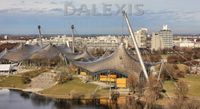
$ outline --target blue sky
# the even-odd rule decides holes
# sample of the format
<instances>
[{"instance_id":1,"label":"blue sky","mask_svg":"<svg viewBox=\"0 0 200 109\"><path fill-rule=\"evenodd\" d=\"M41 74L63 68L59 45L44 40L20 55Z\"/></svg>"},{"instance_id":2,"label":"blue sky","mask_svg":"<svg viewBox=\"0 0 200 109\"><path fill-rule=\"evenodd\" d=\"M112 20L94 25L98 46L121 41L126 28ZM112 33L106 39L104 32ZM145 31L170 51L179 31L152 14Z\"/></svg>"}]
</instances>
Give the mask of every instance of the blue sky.
<instances>
[{"instance_id":1,"label":"blue sky","mask_svg":"<svg viewBox=\"0 0 200 109\"><path fill-rule=\"evenodd\" d=\"M119 34L126 33L127 31L126 25L122 16L121 15L103 16L84 15L78 16L65 16L64 3L69 2L76 8L80 8L82 5L86 5L90 11L93 5L97 5L96 9L101 13L103 9L101 4L112 4L111 9L113 13L116 11L116 5L122 6L124 3L127 7L129 3L133 6L140 4L144 5L140 7L144 12L144 14L140 15L135 14L130 16L130 19L133 26L134 30L144 27L148 28L150 32L155 32L161 29L163 25L167 24L172 29L174 33L200 33L200 6L199 8L200 0L0 0L0 33L13 34L32 34L37 33L37 25L41 24L43 33L50 34L56 33L65 34L70 34L70 25L74 24L76 28L77 34L93 34L97 33L102 34ZM132 7L133 13L137 13L137 9L133 8ZM128 8L123 8L126 10Z\"/></svg>"}]
</instances>

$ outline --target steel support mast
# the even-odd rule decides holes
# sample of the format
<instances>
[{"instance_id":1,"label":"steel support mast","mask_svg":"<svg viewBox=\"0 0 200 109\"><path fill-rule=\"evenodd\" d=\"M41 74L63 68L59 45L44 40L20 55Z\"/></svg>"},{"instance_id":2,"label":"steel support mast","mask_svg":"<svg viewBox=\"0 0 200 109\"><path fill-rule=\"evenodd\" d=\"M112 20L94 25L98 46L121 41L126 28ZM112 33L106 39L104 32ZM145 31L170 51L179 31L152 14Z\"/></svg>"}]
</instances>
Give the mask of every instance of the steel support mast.
<instances>
[{"instance_id":1,"label":"steel support mast","mask_svg":"<svg viewBox=\"0 0 200 109\"><path fill-rule=\"evenodd\" d=\"M43 47L42 36L41 31L41 27L42 26L38 25L39 36L40 42L40 46Z\"/></svg>"},{"instance_id":2,"label":"steel support mast","mask_svg":"<svg viewBox=\"0 0 200 109\"><path fill-rule=\"evenodd\" d=\"M74 25L71 25L72 37L72 50L74 54L75 52L75 44L74 31Z\"/></svg>"},{"instance_id":3,"label":"steel support mast","mask_svg":"<svg viewBox=\"0 0 200 109\"><path fill-rule=\"evenodd\" d=\"M142 57L137 44L136 39L133 32L131 25L126 12L124 11L122 12L128 26L129 31L131 35L132 41L133 39L134 46L136 50L137 56L138 54L139 61L141 65L144 75L147 81L149 81L149 79L146 68L143 61Z\"/></svg>"}]
</instances>

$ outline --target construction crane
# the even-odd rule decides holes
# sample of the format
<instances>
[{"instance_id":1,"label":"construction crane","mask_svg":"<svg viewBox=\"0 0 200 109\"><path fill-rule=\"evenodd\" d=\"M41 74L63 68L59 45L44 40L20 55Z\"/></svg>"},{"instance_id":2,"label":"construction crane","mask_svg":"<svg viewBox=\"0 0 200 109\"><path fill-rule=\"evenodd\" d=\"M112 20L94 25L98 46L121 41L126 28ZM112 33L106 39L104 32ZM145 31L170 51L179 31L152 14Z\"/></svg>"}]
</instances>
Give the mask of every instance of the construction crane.
<instances>
[{"instance_id":1,"label":"construction crane","mask_svg":"<svg viewBox=\"0 0 200 109\"><path fill-rule=\"evenodd\" d=\"M139 59L140 64L142 68L144 75L148 83L149 79L146 68L143 61L142 57L137 44L136 39L133 32L130 22L128 18L128 16L126 12L124 11L122 12L128 26L129 31L131 35L131 37L133 41L136 52Z\"/></svg>"}]
</instances>

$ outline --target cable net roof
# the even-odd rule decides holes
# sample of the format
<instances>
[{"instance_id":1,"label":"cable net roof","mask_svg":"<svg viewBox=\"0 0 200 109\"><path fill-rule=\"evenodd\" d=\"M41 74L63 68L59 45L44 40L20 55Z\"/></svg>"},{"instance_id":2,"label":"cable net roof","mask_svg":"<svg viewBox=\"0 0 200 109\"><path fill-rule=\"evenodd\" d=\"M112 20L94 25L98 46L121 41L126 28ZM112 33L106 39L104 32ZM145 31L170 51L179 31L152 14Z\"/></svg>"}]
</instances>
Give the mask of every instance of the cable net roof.
<instances>
[{"instance_id":1,"label":"cable net roof","mask_svg":"<svg viewBox=\"0 0 200 109\"><path fill-rule=\"evenodd\" d=\"M56 46L58 50L59 48L59 51L63 54L65 54L72 53L72 49L65 45L59 45L61 46Z\"/></svg>"},{"instance_id":2,"label":"cable net roof","mask_svg":"<svg viewBox=\"0 0 200 109\"><path fill-rule=\"evenodd\" d=\"M79 59L89 60L93 58L88 52L87 50L84 50L84 52L79 54L75 53L72 53L72 50L69 48L65 46L56 46L51 44L47 46L39 51L38 51L31 56L30 59L52 59L58 57L64 58L62 57L64 57L68 59L69 60L81 60Z\"/></svg>"},{"instance_id":3,"label":"cable net roof","mask_svg":"<svg viewBox=\"0 0 200 109\"><path fill-rule=\"evenodd\" d=\"M137 74L139 77L139 75L142 71L142 69L139 62L137 58L135 57L130 56L126 50L123 44L121 44L115 52L109 56L101 59L95 60L97 61L83 62L74 62L75 65L91 72L96 72L106 70L117 70L117 71L129 74Z\"/></svg>"},{"instance_id":4,"label":"cable net roof","mask_svg":"<svg viewBox=\"0 0 200 109\"><path fill-rule=\"evenodd\" d=\"M6 54L4 50L3 53L4 51L4 55L0 58L8 60L15 62L18 62L28 58L30 55L40 49L40 46L38 45L28 45L20 44L20 45L10 50L7 50Z\"/></svg>"},{"instance_id":5,"label":"cable net roof","mask_svg":"<svg viewBox=\"0 0 200 109\"><path fill-rule=\"evenodd\" d=\"M75 60L75 61L79 60L86 61L90 61L96 59L96 58L89 53L87 49L86 47L82 53L77 53L79 54L75 53L66 53L65 55L68 60Z\"/></svg>"},{"instance_id":6,"label":"cable net roof","mask_svg":"<svg viewBox=\"0 0 200 109\"><path fill-rule=\"evenodd\" d=\"M32 60L37 59L42 59L40 60L45 59L53 59L60 56L61 52L58 48L59 47L57 47L54 45L50 44L48 45L42 49L39 50L31 55L29 59L34 59Z\"/></svg>"},{"instance_id":7,"label":"cable net roof","mask_svg":"<svg viewBox=\"0 0 200 109\"><path fill-rule=\"evenodd\" d=\"M8 52L7 48L5 48L0 54L0 59Z\"/></svg>"},{"instance_id":8,"label":"cable net roof","mask_svg":"<svg viewBox=\"0 0 200 109\"><path fill-rule=\"evenodd\" d=\"M100 58L95 60L95 58L91 55L89 53L86 48L81 54L72 53L70 48L69 48L65 46L57 46L50 44L42 48L37 44L36 45L32 45L20 44L20 45L10 50L5 49L5 50L0 53L0 58L15 62L19 62L27 59L34 60L38 60L52 59L59 58L63 59L63 57L64 57L70 60L73 64L90 72L96 72L108 70L113 70L121 72L128 74L135 74L139 76L142 71L138 58L130 56L126 50L123 44L121 44L115 52L108 56L103 56ZM90 60L86 62L80 61L76 61L74 60L79 60L81 59L85 59Z\"/></svg>"},{"instance_id":9,"label":"cable net roof","mask_svg":"<svg viewBox=\"0 0 200 109\"><path fill-rule=\"evenodd\" d=\"M19 62L27 59L32 60L44 60L48 59L48 60L60 58L63 60L66 60L63 58L66 58L70 60L78 60L82 59L87 60L93 59L94 57L90 55L86 49L85 49L83 53L78 53L80 54L74 53L73 54L71 48L67 47L68 46L62 45L58 46L50 44L43 47L43 48L38 45L39 44L33 45L31 45L21 44L17 46L10 50L5 49L5 50L0 53L0 59L5 59L14 62Z\"/></svg>"}]
</instances>

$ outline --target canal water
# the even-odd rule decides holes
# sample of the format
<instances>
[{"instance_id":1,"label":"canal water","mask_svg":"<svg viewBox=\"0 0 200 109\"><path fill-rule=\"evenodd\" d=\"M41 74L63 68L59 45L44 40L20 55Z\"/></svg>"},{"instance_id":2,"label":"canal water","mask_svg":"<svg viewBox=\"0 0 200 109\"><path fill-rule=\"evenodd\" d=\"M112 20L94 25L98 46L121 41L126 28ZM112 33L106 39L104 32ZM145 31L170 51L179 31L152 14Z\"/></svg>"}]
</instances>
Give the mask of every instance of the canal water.
<instances>
[{"instance_id":1,"label":"canal water","mask_svg":"<svg viewBox=\"0 0 200 109\"><path fill-rule=\"evenodd\" d=\"M130 99L128 102L123 100L120 101L115 103L109 103L107 99L103 99L87 100L74 100L58 99L54 99L42 96L37 95L32 93L30 93L14 90L0 90L0 109L130 109L143 109L144 107L140 104L133 102Z\"/></svg>"}]
</instances>

